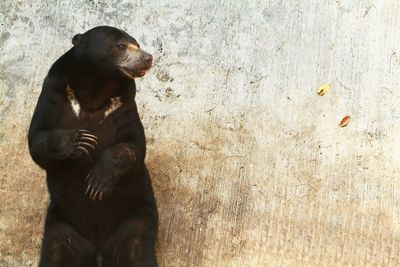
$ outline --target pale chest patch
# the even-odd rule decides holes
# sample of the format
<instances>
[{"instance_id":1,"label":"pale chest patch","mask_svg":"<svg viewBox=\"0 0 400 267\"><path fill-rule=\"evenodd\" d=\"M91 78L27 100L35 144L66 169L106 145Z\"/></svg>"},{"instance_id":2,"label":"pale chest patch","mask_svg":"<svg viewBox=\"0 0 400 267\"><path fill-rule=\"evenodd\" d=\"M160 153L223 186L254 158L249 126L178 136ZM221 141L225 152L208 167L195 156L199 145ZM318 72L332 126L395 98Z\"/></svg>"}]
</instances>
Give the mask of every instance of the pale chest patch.
<instances>
[{"instance_id":1,"label":"pale chest patch","mask_svg":"<svg viewBox=\"0 0 400 267\"><path fill-rule=\"evenodd\" d=\"M66 89L67 91L67 95L68 99L70 102L71 107L73 111L77 118L79 118L80 110L80 106L78 101L72 88L71 88L68 84Z\"/></svg>"},{"instance_id":2,"label":"pale chest patch","mask_svg":"<svg viewBox=\"0 0 400 267\"><path fill-rule=\"evenodd\" d=\"M67 97L70 103L73 112L78 119L80 114L81 108L78 99L76 98L74 90L68 85L67 85L66 89L67 93ZM106 110L105 110L103 119L101 122L108 116L115 111L121 107L122 105L121 96L115 97L110 99L111 103Z\"/></svg>"},{"instance_id":3,"label":"pale chest patch","mask_svg":"<svg viewBox=\"0 0 400 267\"><path fill-rule=\"evenodd\" d=\"M116 110L121 107L122 103L120 98L119 96L117 97L111 98L111 103L110 105L104 113L104 118L105 118L109 115Z\"/></svg>"}]
</instances>

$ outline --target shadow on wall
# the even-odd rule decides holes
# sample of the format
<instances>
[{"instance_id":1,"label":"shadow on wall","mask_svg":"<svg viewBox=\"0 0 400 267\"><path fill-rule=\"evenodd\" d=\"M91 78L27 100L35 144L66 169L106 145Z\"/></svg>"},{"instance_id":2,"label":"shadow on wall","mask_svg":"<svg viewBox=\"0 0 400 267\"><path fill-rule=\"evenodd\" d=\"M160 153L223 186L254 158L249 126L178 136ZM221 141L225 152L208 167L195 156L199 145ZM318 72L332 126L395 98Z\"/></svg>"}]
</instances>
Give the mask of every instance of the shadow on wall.
<instances>
[{"instance_id":1,"label":"shadow on wall","mask_svg":"<svg viewBox=\"0 0 400 267\"><path fill-rule=\"evenodd\" d=\"M251 162L246 155L250 155L255 141L250 131L241 124L246 119L238 117L234 121L224 120L211 116L199 119L194 123L190 121L184 122L174 122L172 118L160 118L161 122L152 121L148 127L153 128L151 124L158 124L155 131L147 130L148 140L148 149L146 163L150 172L160 215L159 233L156 249L161 266L208 266L211 262L207 259L212 255L213 247L217 248L225 243L227 234L234 234L238 239L242 234L242 228L246 221L246 208L251 200L251 186L249 180L244 177L249 176ZM161 132L169 132L169 128L180 123L184 123L190 131L186 133L184 138L173 136L168 138L162 137ZM232 248L225 250L221 258L231 258L238 257L248 241L243 240L240 245L234 244Z\"/></svg>"}]
</instances>

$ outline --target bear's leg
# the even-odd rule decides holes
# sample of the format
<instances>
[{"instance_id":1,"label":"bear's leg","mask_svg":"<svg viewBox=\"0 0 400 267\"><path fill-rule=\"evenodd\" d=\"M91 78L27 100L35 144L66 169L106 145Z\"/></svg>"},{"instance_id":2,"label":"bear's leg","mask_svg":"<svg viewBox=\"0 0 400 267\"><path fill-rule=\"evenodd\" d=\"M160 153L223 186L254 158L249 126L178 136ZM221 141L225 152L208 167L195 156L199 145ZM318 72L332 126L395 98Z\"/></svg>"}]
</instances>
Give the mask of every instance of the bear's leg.
<instances>
[{"instance_id":1,"label":"bear's leg","mask_svg":"<svg viewBox=\"0 0 400 267\"><path fill-rule=\"evenodd\" d=\"M137 266L144 267L157 267L157 262L154 249L155 241L157 233L157 220L150 217L136 217L132 218L126 219L108 239L102 248L102 252L104 259L104 263L103 267L133 267Z\"/></svg>"},{"instance_id":2,"label":"bear's leg","mask_svg":"<svg viewBox=\"0 0 400 267\"><path fill-rule=\"evenodd\" d=\"M46 222L45 231L42 246L39 267L91 267L96 266L96 261L97 249L88 241L83 237L71 226L64 222L59 221L53 222Z\"/></svg>"}]
</instances>

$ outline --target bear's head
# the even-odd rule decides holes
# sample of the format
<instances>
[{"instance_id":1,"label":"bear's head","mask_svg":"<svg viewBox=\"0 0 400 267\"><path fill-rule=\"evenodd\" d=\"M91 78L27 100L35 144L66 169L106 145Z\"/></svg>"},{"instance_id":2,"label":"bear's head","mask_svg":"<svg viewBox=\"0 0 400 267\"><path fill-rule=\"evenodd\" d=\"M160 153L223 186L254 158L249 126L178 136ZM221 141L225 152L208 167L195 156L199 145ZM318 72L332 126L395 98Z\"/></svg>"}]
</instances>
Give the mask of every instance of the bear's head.
<instances>
[{"instance_id":1,"label":"bear's head","mask_svg":"<svg viewBox=\"0 0 400 267\"><path fill-rule=\"evenodd\" d=\"M91 73L97 73L101 75L106 75L110 74L123 75L130 79L141 77L150 69L153 60L152 55L142 50L135 39L125 32L116 28L107 26L99 26L88 31L82 34L76 34L72 40L75 58L81 69L85 69Z\"/></svg>"}]
</instances>

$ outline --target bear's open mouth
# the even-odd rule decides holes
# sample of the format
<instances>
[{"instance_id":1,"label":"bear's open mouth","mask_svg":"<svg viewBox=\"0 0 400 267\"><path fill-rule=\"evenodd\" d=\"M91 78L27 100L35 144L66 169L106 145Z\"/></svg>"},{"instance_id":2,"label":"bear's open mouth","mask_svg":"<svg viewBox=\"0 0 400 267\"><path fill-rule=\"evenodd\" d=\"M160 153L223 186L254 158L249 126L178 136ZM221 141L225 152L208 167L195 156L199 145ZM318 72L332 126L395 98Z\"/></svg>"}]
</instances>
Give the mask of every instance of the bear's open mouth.
<instances>
[{"instance_id":1,"label":"bear's open mouth","mask_svg":"<svg viewBox=\"0 0 400 267\"><path fill-rule=\"evenodd\" d=\"M149 70L150 69L134 70L130 70L124 67L118 67L121 72L129 78L133 79L134 78L139 78L144 76Z\"/></svg>"}]
</instances>

